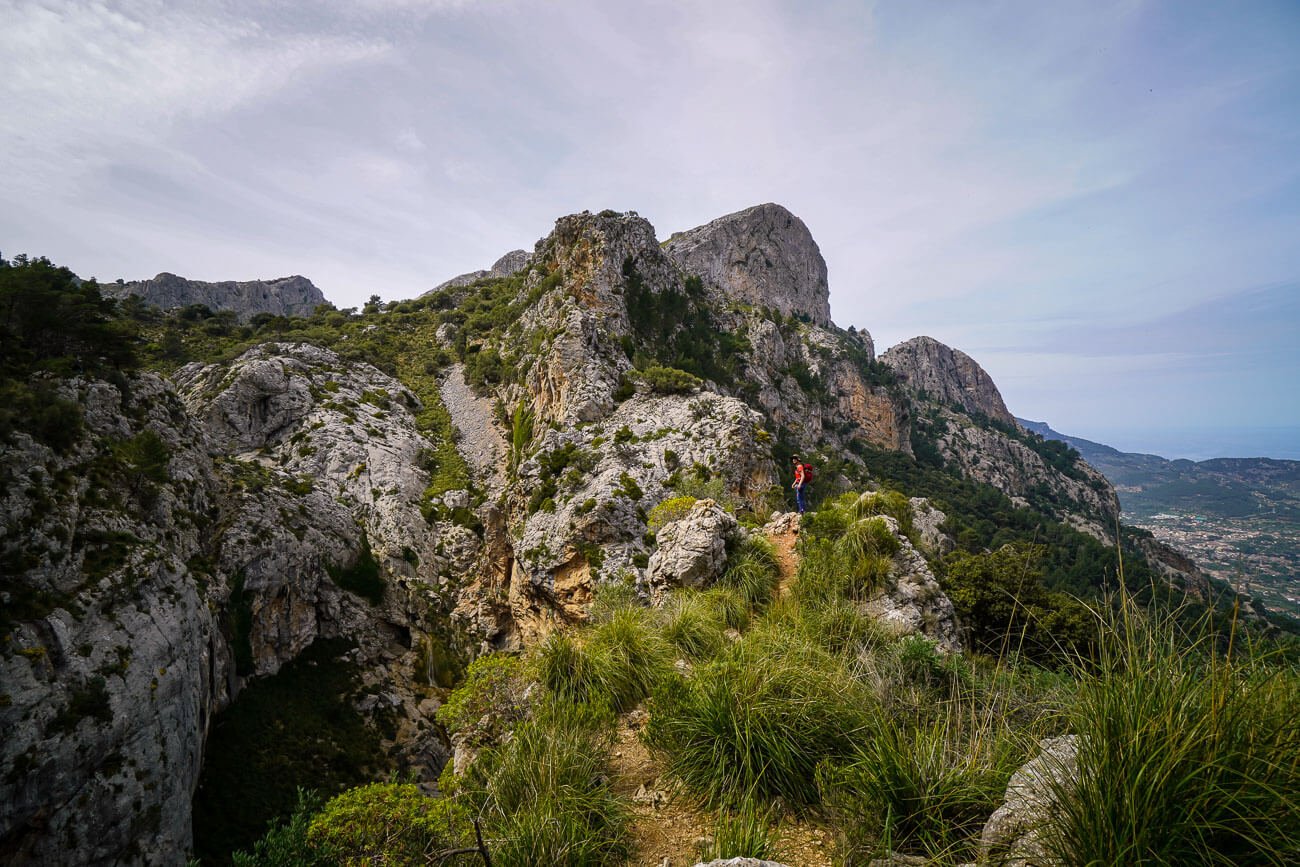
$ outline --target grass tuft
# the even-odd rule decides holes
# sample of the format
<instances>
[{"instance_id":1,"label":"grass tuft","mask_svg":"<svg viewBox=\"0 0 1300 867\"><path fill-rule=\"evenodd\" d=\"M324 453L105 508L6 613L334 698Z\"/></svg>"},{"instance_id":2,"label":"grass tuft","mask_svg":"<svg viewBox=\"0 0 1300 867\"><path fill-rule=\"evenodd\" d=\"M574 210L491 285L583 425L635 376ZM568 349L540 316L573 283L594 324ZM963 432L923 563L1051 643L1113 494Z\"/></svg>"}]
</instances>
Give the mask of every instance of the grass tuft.
<instances>
[{"instance_id":1,"label":"grass tuft","mask_svg":"<svg viewBox=\"0 0 1300 867\"><path fill-rule=\"evenodd\" d=\"M1300 731L1294 712L1300 704L1300 674L1255 651L1216 645L1205 621L1203 636L1187 642L1176 628L1174 616L1154 617L1138 611L1130 600L1123 600L1104 631L1101 658L1096 668L1081 671L1082 688L1071 721L1079 740L1077 781L1056 786L1058 817L1045 831L1049 846L1066 864L1129 863L1276 865L1300 863Z\"/></svg>"}]
</instances>

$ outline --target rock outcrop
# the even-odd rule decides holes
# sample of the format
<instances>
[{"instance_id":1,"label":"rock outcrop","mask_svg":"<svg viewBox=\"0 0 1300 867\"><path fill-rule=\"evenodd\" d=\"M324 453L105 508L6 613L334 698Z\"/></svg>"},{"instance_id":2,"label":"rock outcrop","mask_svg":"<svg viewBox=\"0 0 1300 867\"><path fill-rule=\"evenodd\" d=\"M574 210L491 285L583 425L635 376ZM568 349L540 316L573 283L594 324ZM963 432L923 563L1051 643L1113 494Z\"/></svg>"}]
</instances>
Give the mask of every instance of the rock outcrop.
<instances>
[{"instance_id":1,"label":"rock outcrop","mask_svg":"<svg viewBox=\"0 0 1300 867\"><path fill-rule=\"evenodd\" d=\"M1113 534L1120 508L1117 494L1105 478L1082 459L1073 461L1066 471L1056 468L1027 441L1028 434L1018 437L977 422L968 416L945 409L937 409L933 415L940 432L935 444L950 468L969 478L991 485L1006 494L1019 506L1034 505L1057 514L1061 520L1107 544L1113 543Z\"/></svg>"},{"instance_id":2,"label":"rock outcrop","mask_svg":"<svg viewBox=\"0 0 1300 867\"><path fill-rule=\"evenodd\" d=\"M8 863L55 864L180 863L191 844L190 801L198 779L205 736L213 713L230 698L234 668L219 626L229 589L223 577L206 564L218 501L205 433L192 423L168 384L149 374L115 385L101 381L68 381L62 391L82 408L85 430L70 448L59 453L21 433L0 452L2 591L0 602L0 747L0 860Z\"/></svg>"},{"instance_id":3,"label":"rock outcrop","mask_svg":"<svg viewBox=\"0 0 1300 867\"><path fill-rule=\"evenodd\" d=\"M923 392L929 399L977 413L1015 428L1019 424L1006 407L993 379L970 356L929 337L914 338L891 348L881 355L880 360L892 368L908 388L915 392Z\"/></svg>"},{"instance_id":4,"label":"rock outcrop","mask_svg":"<svg viewBox=\"0 0 1300 867\"><path fill-rule=\"evenodd\" d=\"M868 519L884 522L900 544L898 552L894 557L883 589L863 604L863 609L896 636L920 635L932 640L940 651L947 653L960 652L963 648L954 607L936 580L925 559L899 530L898 522L887 514Z\"/></svg>"},{"instance_id":5,"label":"rock outcrop","mask_svg":"<svg viewBox=\"0 0 1300 867\"><path fill-rule=\"evenodd\" d=\"M235 312L241 320L246 321L256 314L263 313L285 316L307 316L326 300L320 290L308 279L299 275L269 280L207 282L186 279L164 271L151 279L120 284L102 284L101 291L107 296L120 298L138 296L151 306L165 310L203 304L212 310L227 310Z\"/></svg>"},{"instance_id":6,"label":"rock outcrop","mask_svg":"<svg viewBox=\"0 0 1300 867\"><path fill-rule=\"evenodd\" d=\"M527 267L531 258L529 252L522 250L514 250L503 255L488 269L469 272L457 276L445 281L427 292L423 293L422 297L454 288L464 287L485 279L510 277Z\"/></svg>"},{"instance_id":7,"label":"rock outcrop","mask_svg":"<svg viewBox=\"0 0 1300 867\"><path fill-rule=\"evenodd\" d=\"M647 582L655 599L661 600L675 588L705 589L720 577L726 566L728 544L736 540L739 528L735 518L713 501L707 499L697 501L685 516L664 526L658 533L658 547L650 559L647 571Z\"/></svg>"},{"instance_id":8,"label":"rock outcrop","mask_svg":"<svg viewBox=\"0 0 1300 867\"><path fill-rule=\"evenodd\" d=\"M1011 867L1046 867L1057 863L1044 846L1043 826L1052 819L1059 794L1069 790L1076 775L1078 740L1073 734L1039 741L1040 753L1013 775L1008 785L1004 802L990 818L982 833L980 843L980 863L994 863Z\"/></svg>"},{"instance_id":9,"label":"rock outcrop","mask_svg":"<svg viewBox=\"0 0 1300 867\"><path fill-rule=\"evenodd\" d=\"M700 276L722 301L735 301L759 307L769 307L785 316L805 316L818 325L830 325L829 294L826 263L807 226L796 216L780 205L770 203L755 206L714 220L703 226L673 235L664 245L665 252L686 272Z\"/></svg>"}]
</instances>

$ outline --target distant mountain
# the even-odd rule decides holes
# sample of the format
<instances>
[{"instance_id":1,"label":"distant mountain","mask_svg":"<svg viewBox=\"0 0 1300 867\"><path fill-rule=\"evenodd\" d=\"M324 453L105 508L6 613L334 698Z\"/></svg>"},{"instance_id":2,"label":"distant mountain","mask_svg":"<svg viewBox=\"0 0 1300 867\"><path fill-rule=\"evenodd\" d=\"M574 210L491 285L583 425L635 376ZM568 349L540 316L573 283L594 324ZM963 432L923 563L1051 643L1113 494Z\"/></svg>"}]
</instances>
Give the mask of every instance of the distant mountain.
<instances>
[{"instance_id":1,"label":"distant mountain","mask_svg":"<svg viewBox=\"0 0 1300 867\"><path fill-rule=\"evenodd\" d=\"M1057 432L1045 423L1018 419L1024 427L1048 439L1060 440L1074 448L1110 481L1119 495L1125 521L1153 533L1158 540L1193 555L1198 564L1220 579L1249 583L1272 608L1300 613L1300 461L1265 458L1219 458L1201 461L1170 460L1154 455L1121 452L1109 446Z\"/></svg>"},{"instance_id":2,"label":"distant mountain","mask_svg":"<svg viewBox=\"0 0 1300 867\"><path fill-rule=\"evenodd\" d=\"M1156 455L1122 452L1110 446L1056 432L1047 423L1018 419L1023 426L1047 439L1059 440L1073 447L1114 485L1119 494L1123 510L1139 519L1171 510L1202 513L1206 517L1243 518L1258 515L1286 515L1300 522L1300 462L1267 458L1219 458L1196 462L1184 459L1170 460Z\"/></svg>"},{"instance_id":3,"label":"distant mountain","mask_svg":"<svg viewBox=\"0 0 1300 867\"><path fill-rule=\"evenodd\" d=\"M326 300L320 289L307 278L298 275L267 280L209 282L187 279L164 271L151 279L120 284L105 284L100 287L105 295L119 298L139 296L149 305L163 309L180 308L197 304L205 305L213 310L231 310L244 322L260 312L286 316L307 316Z\"/></svg>"}]
</instances>

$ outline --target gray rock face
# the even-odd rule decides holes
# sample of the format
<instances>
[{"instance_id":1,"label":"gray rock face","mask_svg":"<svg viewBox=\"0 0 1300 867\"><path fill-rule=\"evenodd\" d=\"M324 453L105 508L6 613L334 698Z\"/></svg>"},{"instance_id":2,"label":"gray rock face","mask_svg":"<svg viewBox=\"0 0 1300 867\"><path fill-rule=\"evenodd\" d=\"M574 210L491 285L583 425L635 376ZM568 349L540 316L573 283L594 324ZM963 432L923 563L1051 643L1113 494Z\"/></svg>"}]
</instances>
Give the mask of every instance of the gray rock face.
<instances>
[{"instance_id":1,"label":"gray rock face","mask_svg":"<svg viewBox=\"0 0 1300 867\"><path fill-rule=\"evenodd\" d=\"M102 381L64 383L64 393L83 407L86 432L68 452L59 454L21 434L0 452L0 551L5 557L0 634L0 861L37 864L177 864L191 844L190 809L210 717L228 699L234 672L217 620L228 591L223 576L198 566L213 526L216 489L202 431L192 424L169 386L148 374L131 380L128 395Z\"/></svg>"},{"instance_id":2,"label":"gray rock face","mask_svg":"<svg viewBox=\"0 0 1300 867\"><path fill-rule=\"evenodd\" d=\"M980 844L980 863L995 863L1015 867L1047 867L1058 863L1047 851L1043 841L1043 825L1052 819L1058 792L1068 791L1077 775L1078 739L1074 734L1059 737L1042 739L1039 743L1040 753L1013 775L1008 785L1003 805L996 810L982 832Z\"/></svg>"},{"instance_id":3,"label":"gray rock face","mask_svg":"<svg viewBox=\"0 0 1300 867\"><path fill-rule=\"evenodd\" d=\"M480 280L491 278L502 278L511 276L527 267L531 258L530 254L523 250L515 250L503 255L488 270L479 270L462 274L445 281L422 295L429 295L452 288L457 288L470 285Z\"/></svg>"},{"instance_id":4,"label":"gray rock face","mask_svg":"<svg viewBox=\"0 0 1300 867\"><path fill-rule=\"evenodd\" d=\"M663 527L658 534L658 548L649 561L647 580L656 599L662 599L674 588L704 589L720 577L726 565L728 540L734 540L739 530L736 520L716 503L708 499L697 501L685 516Z\"/></svg>"},{"instance_id":5,"label":"gray rock face","mask_svg":"<svg viewBox=\"0 0 1300 867\"><path fill-rule=\"evenodd\" d=\"M946 653L961 652L963 648L954 607L935 578L924 558L901 533L894 518L884 515L868 519L884 522L900 543L900 549L893 562L884 589L863 604L863 609L896 635L921 635L934 641L937 648Z\"/></svg>"},{"instance_id":6,"label":"gray rock face","mask_svg":"<svg viewBox=\"0 0 1300 867\"><path fill-rule=\"evenodd\" d=\"M1086 462L1080 461L1075 464L1075 477L1056 470L1028 445L1001 432L975 424L968 417L946 410L940 410L944 431L938 438L939 451L950 466L966 476L996 487L1020 505L1025 505L1031 496L1045 488L1063 507L1061 517L1068 523L1109 545L1113 540L1113 529L1119 514L1118 496L1107 480Z\"/></svg>"},{"instance_id":7,"label":"gray rock face","mask_svg":"<svg viewBox=\"0 0 1300 867\"><path fill-rule=\"evenodd\" d=\"M673 236L664 245L665 252L686 272L698 275L725 300L737 301L760 307L770 307L786 316L803 315L819 325L830 325L829 294L826 263L805 223L782 206L768 203L756 206L716 219L705 225Z\"/></svg>"},{"instance_id":8,"label":"gray rock face","mask_svg":"<svg viewBox=\"0 0 1300 867\"><path fill-rule=\"evenodd\" d=\"M941 526L946 519L945 513L936 508L927 498L913 497L910 501L913 513L913 525L923 549L933 557L940 557L950 552L956 547L954 539L942 530Z\"/></svg>"},{"instance_id":9,"label":"gray rock face","mask_svg":"<svg viewBox=\"0 0 1300 867\"><path fill-rule=\"evenodd\" d=\"M529 448L507 497L515 506L498 528L489 523L487 547L497 549L496 559L477 568L478 581L461 591L457 613L494 647L511 647L531 643L551 628L556 615L568 622L582 621L595 584L621 575L642 580L648 549L645 539L647 511L675 493L667 484L677 470L702 465L736 502L757 502L776 480L775 469L767 455L755 450L761 416L736 399L703 392L697 396L637 394L623 402L606 420L572 428L544 431ZM561 453L568 458L557 478L547 470ZM553 485L554 495L536 503L535 492Z\"/></svg>"},{"instance_id":10,"label":"gray rock face","mask_svg":"<svg viewBox=\"0 0 1300 867\"><path fill-rule=\"evenodd\" d=\"M932 338L922 336L914 338L891 348L881 355L881 361L890 366L910 389L924 392L932 399L985 415L1016 428L1019 424L1007 409L993 380L971 357Z\"/></svg>"},{"instance_id":11,"label":"gray rock face","mask_svg":"<svg viewBox=\"0 0 1300 867\"><path fill-rule=\"evenodd\" d=\"M195 304L207 305L211 310L233 310L244 322L259 312L288 316L307 316L326 300L320 290L308 279L299 275L269 280L205 282L187 279L164 272L149 280L127 282L121 285L105 284L100 288L105 295L120 298L132 295L141 297L147 304L163 309L179 308Z\"/></svg>"}]
</instances>

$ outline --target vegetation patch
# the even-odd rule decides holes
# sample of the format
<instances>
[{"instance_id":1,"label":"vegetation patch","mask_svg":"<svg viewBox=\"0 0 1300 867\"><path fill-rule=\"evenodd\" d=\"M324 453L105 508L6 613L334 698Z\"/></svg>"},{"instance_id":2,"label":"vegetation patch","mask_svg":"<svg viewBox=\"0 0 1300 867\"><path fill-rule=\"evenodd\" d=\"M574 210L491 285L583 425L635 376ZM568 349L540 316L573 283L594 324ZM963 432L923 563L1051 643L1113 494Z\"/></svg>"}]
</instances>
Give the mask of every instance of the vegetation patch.
<instances>
[{"instance_id":1,"label":"vegetation patch","mask_svg":"<svg viewBox=\"0 0 1300 867\"><path fill-rule=\"evenodd\" d=\"M386 583L381 574L380 567L371 550L367 534L363 531L361 537L360 551L354 564L346 568L334 567L327 569L329 575L338 586L369 601L371 605L381 604L386 587Z\"/></svg>"},{"instance_id":2,"label":"vegetation patch","mask_svg":"<svg viewBox=\"0 0 1300 867\"><path fill-rule=\"evenodd\" d=\"M214 718L207 743L206 758L194 802L195 854L206 864L228 864L232 850L249 848L266 830L269 821L289 818L296 808L299 786L331 794L369 781L383 765L378 735L350 705L357 683L354 667L338 659L353 646L343 639L320 639L272 677L251 682L229 708Z\"/></svg>"}]
</instances>

